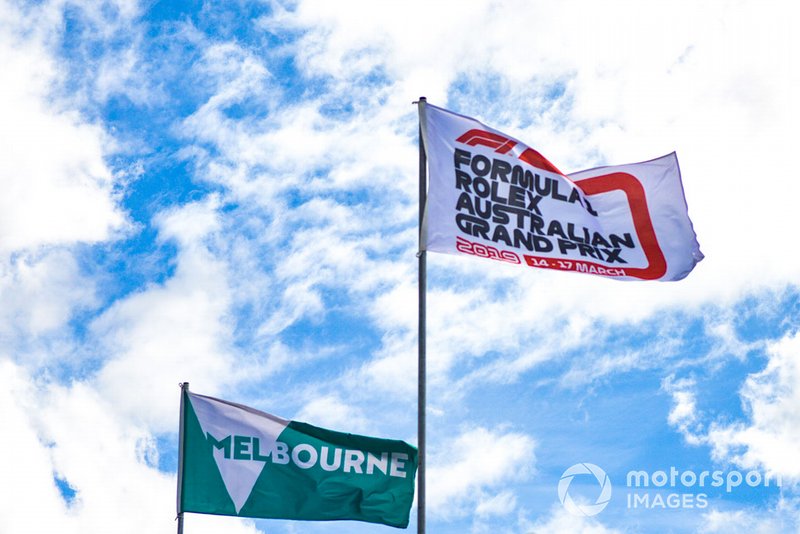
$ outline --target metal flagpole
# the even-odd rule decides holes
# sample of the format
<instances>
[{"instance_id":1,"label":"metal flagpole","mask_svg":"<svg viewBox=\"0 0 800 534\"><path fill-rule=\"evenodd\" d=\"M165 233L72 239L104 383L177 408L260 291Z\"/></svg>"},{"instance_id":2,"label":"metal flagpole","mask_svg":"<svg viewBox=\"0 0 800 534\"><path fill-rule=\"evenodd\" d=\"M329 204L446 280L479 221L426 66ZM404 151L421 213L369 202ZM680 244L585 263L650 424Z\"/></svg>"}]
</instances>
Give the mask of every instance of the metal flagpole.
<instances>
[{"instance_id":1,"label":"metal flagpole","mask_svg":"<svg viewBox=\"0 0 800 534\"><path fill-rule=\"evenodd\" d=\"M177 473L177 534L183 534L183 522L184 516L182 505L183 473L184 469L183 461L185 440L184 429L185 424L184 415L184 405L186 393L189 389L189 382L180 383L181 391L179 426L178 464Z\"/></svg>"},{"instance_id":2,"label":"metal flagpole","mask_svg":"<svg viewBox=\"0 0 800 534\"><path fill-rule=\"evenodd\" d=\"M418 104L420 122L419 129L419 248L418 255L418 300L419 304L418 327L418 475L418 497L417 530L418 534L425 534L425 485L426 461L425 457L426 443L426 252L424 248L424 219L427 191L427 165L425 148L423 139L424 117L426 98L420 97Z\"/></svg>"}]
</instances>

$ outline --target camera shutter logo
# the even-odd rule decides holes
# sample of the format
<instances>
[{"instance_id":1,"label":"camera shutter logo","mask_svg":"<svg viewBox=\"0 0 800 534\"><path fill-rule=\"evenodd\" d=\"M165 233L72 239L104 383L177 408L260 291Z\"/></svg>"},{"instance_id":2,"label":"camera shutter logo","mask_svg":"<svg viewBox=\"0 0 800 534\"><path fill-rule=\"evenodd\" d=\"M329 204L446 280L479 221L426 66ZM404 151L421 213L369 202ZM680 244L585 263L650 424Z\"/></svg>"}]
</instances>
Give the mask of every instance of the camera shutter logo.
<instances>
[{"instance_id":1,"label":"camera shutter logo","mask_svg":"<svg viewBox=\"0 0 800 534\"><path fill-rule=\"evenodd\" d=\"M607 505L611 498L612 486L608 476L602 468L590 463L580 463L569 467L562 475L559 481L558 488L558 495L561 502L567 511L574 515L590 517L599 514ZM600 493L593 505L586 503L580 504L576 503L569 494L569 488L572 481L576 475L593 475L600 487Z\"/></svg>"}]
</instances>

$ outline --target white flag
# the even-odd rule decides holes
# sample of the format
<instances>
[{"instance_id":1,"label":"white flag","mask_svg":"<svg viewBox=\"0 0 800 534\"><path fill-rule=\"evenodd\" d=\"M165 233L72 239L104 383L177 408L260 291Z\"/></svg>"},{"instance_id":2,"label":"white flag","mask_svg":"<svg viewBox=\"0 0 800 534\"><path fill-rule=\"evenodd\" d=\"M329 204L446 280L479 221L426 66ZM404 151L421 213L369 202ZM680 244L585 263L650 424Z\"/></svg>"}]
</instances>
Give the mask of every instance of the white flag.
<instances>
[{"instance_id":1,"label":"white flag","mask_svg":"<svg viewBox=\"0 0 800 534\"><path fill-rule=\"evenodd\" d=\"M642 163L597 168L566 175L539 153L523 143L476 120L425 103L420 118L429 169L429 185L422 243L424 249L442 253L471 255L521 265L594 274L624 280L678 280L684 278L703 257L688 215L676 153Z\"/></svg>"}]
</instances>

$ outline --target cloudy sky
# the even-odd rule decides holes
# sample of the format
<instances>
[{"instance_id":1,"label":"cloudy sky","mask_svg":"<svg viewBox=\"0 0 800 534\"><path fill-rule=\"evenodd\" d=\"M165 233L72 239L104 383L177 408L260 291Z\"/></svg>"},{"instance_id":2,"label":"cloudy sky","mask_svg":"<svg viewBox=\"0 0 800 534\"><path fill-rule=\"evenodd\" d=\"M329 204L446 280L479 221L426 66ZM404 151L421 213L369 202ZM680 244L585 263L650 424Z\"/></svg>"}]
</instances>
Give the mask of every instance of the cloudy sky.
<instances>
[{"instance_id":1,"label":"cloudy sky","mask_svg":"<svg viewBox=\"0 0 800 534\"><path fill-rule=\"evenodd\" d=\"M179 382L190 381L191 389L327 428L416 442L417 114L412 101L425 94L429 102L475 118L528 143L565 171L641 161L677 151L693 225L706 258L685 280L673 283L631 283L434 254L428 256L428 528L434 533L796 532L800 530L800 264L795 217L800 188L796 169L800 44L791 2L396 1L392 2L301 0L264 2L4 0L0 2L0 402L0 533L174 532ZM591 518L570 515L556 492L562 472L581 461L602 467L614 488L607 508ZM186 533L256 533L389 532L388 527L349 522L317 524L186 515ZM719 472L782 480L781 486L629 488L628 471ZM594 502L600 488L591 476L577 476L569 489L576 502ZM637 496L656 506L629 504Z\"/></svg>"}]
</instances>

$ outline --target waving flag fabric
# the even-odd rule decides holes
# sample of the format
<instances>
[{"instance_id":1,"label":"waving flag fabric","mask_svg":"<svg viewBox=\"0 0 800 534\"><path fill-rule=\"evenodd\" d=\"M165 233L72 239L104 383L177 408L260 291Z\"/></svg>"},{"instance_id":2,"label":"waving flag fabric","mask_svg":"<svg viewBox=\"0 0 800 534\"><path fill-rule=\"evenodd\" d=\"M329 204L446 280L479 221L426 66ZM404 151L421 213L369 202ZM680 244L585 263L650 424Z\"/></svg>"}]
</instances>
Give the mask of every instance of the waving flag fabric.
<instances>
[{"instance_id":1,"label":"waving flag fabric","mask_svg":"<svg viewBox=\"0 0 800 534\"><path fill-rule=\"evenodd\" d=\"M597 168L566 175L536 150L513 138L473 119L427 104L422 107L420 120L429 167L429 187L423 232L423 248L431 251L475 256L514 264L592 274L623 280L678 280L684 278L703 257L688 215L676 153L641 163Z\"/></svg>"},{"instance_id":2,"label":"waving flag fabric","mask_svg":"<svg viewBox=\"0 0 800 534\"><path fill-rule=\"evenodd\" d=\"M356 520L405 528L408 524L417 464L417 450L403 441L376 438L332 431L281 418L238 404L185 391L183 405L184 435L182 485L179 496L179 511L248 517L308 520Z\"/></svg>"}]
</instances>

